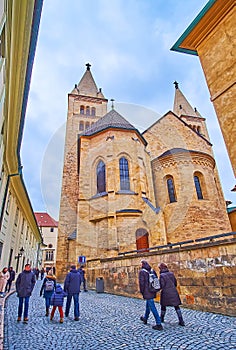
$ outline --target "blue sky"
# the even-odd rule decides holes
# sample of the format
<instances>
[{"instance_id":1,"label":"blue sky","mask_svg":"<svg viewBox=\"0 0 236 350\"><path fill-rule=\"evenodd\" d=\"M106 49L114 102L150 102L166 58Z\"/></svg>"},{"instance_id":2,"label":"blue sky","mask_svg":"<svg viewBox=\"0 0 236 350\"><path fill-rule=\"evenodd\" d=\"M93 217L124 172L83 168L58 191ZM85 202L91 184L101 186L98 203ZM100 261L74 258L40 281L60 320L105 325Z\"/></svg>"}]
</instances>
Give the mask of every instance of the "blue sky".
<instances>
[{"instance_id":1,"label":"blue sky","mask_svg":"<svg viewBox=\"0 0 236 350\"><path fill-rule=\"evenodd\" d=\"M23 166L23 174L34 211L46 211L56 219L58 219L65 125L67 114L67 98L75 84L79 82L85 71L87 61L92 65L91 70L98 87L101 87L106 98L115 100L115 108L127 119L141 131L150 125L162 115L173 108L174 96L174 80L178 81L181 90L193 107L197 108L206 121L226 200L235 201L235 193L231 192L235 181L230 163L204 76L198 57L174 52L169 50L207 2L206 0L84 0L45 0L43 7L32 77L25 124L21 155Z\"/></svg>"}]
</instances>

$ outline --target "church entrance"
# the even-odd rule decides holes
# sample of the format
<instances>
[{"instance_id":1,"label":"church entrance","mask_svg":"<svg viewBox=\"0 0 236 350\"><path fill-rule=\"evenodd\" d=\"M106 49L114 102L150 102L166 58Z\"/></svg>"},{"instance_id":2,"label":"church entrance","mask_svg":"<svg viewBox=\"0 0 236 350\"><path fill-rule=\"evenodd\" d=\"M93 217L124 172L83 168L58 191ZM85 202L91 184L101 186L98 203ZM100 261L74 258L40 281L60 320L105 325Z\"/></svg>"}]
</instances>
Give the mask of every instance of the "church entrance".
<instances>
[{"instance_id":1,"label":"church entrance","mask_svg":"<svg viewBox=\"0 0 236 350\"><path fill-rule=\"evenodd\" d=\"M150 247L149 246L148 234L147 230L143 228L140 228L136 230L136 246L137 250L143 249L143 251L149 251L146 249Z\"/></svg>"}]
</instances>

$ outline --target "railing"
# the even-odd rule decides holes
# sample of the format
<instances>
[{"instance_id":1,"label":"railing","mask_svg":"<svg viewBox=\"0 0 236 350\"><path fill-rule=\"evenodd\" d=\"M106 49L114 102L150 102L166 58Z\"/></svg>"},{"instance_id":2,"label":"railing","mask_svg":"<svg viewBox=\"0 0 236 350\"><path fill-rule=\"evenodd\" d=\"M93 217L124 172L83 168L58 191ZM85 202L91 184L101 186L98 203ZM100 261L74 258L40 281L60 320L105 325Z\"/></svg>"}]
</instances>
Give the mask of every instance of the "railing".
<instances>
[{"instance_id":1,"label":"railing","mask_svg":"<svg viewBox=\"0 0 236 350\"><path fill-rule=\"evenodd\" d=\"M201 238L198 238L194 240L189 240L173 243L166 244L164 245L160 245L149 248L145 248L137 250L135 250L123 252L118 253L118 255L124 255L136 253L140 253L153 251L157 250L158 251L164 249L170 249L175 247L179 247L180 248L185 245L198 243L201 242L208 241L211 243L218 239L219 238L232 236L236 236L236 232L228 232L230 233L226 233L210 236L205 237Z\"/></svg>"}]
</instances>

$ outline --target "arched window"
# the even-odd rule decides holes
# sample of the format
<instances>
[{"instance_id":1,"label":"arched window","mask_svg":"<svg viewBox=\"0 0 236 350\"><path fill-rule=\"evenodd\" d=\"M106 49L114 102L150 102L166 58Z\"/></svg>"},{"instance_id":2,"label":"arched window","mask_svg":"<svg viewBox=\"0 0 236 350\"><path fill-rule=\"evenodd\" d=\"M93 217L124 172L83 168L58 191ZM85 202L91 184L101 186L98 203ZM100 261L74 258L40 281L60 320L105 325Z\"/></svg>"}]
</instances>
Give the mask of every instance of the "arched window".
<instances>
[{"instance_id":1,"label":"arched window","mask_svg":"<svg viewBox=\"0 0 236 350\"><path fill-rule=\"evenodd\" d=\"M85 129L89 128L90 127L90 123L88 122L86 122L85 125Z\"/></svg>"},{"instance_id":2,"label":"arched window","mask_svg":"<svg viewBox=\"0 0 236 350\"><path fill-rule=\"evenodd\" d=\"M86 108L86 115L90 115L90 107L88 105Z\"/></svg>"},{"instance_id":3,"label":"arched window","mask_svg":"<svg viewBox=\"0 0 236 350\"><path fill-rule=\"evenodd\" d=\"M203 197L201 186L200 180L199 176L195 175L194 176L194 182L196 190L197 196L199 200L204 198Z\"/></svg>"},{"instance_id":4,"label":"arched window","mask_svg":"<svg viewBox=\"0 0 236 350\"><path fill-rule=\"evenodd\" d=\"M84 122L82 121L80 121L79 126L79 131L83 131L84 129Z\"/></svg>"},{"instance_id":5,"label":"arched window","mask_svg":"<svg viewBox=\"0 0 236 350\"><path fill-rule=\"evenodd\" d=\"M201 129L199 125L197 128L197 132L200 133L201 131Z\"/></svg>"},{"instance_id":6,"label":"arched window","mask_svg":"<svg viewBox=\"0 0 236 350\"><path fill-rule=\"evenodd\" d=\"M80 106L80 114L84 114L84 106Z\"/></svg>"},{"instance_id":7,"label":"arched window","mask_svg":"<svg viewBox=\"0 0 236 350\"><path fill-rule=\"evenodd\" d=\"M46 252L46 256L45 260L48 261L53 261L54 259L54 251L52 250L47 250Z\"/></svg>"},{"instance_id":8,"label":"arched window","mask_svg":"<svg viewBox=\"0 0 236 350\"><path fill-rule=\"evenodd\" d=\"M107 192L106 191L106 180L105 165L103 161L99 161L96 172L97 178L97 193Z\"/></svg>"},{"instance_id":9,"label":"arched window","mask_svg":"<svg viewBox=\"0 0 236 350\"><path fill-rule=\"evenodd\" d=\"M123 190L130 190L129 172L128 163L127 159L123 157L119 160L120 179L120 189Z\"/></svg>"},{"instance_id":10,"label":"arched window","mask_svg":"<svg viewBox=\"0 0 236 350\"><path fill-rule=\"evenodd\" d=\"M96 115L96 111L95 107L92 107L91 111L91 115L94 116Z\"/></svg>"},{"instance_id":11,"label":"arched window","mask_svg":"<svg viewBox=\"0 0 236 350\"><path fill-rule=\"evenodd\" d=\"M136 246L137 250L143 249L141 250L145 251L148 251L149 245L148 234L147 230L143 228L140 228L136 230Z\"/></svg>"},{"instance_id":12,"label":"arched window","mask_svg":"<svg viewBox=\"0 0 236 350\"><path fill-rule=\"evenodd\" d=\"M173 177L172 176L168 176L170 177L167 177L167 186L169 197L170 203L178 201L176 199L176 197L174 183Z\"/></svg>"}]
</instances>

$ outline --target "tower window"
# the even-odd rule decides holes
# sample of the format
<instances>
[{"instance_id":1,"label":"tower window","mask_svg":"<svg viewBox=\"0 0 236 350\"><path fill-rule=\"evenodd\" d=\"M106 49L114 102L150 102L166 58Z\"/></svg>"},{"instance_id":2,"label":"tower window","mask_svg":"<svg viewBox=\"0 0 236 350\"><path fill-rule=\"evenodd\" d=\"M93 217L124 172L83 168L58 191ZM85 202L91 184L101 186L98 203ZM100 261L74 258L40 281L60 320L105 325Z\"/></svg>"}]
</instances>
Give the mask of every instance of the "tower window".
<instances>
[{"instance_id":1,"label":"tower window","mask_svg":"<svg viewBox=\"0 0 236 350\"><path fill-rule=\"evenodd\" d=\"M91 115L94 116L96 115L96 111L95 107L92 107L91 111Z\"/></svg>"},{"instance_id":2,"label":"tower window","mask_svg":"<svg viewBox=\"0 0 236 350\"><path fill-rule=\"evenodd\" d=\"M200 181L199 176L195 175L194 178L194 182L196 190L197 196L199 200L203 199L202 188L201 190L201 185Z\"/></svg>"},{"instance_id":3,"label":"tower window","mask_svg":"<svg viewBox=\"0 0 236 350\"><path fill-rule=\"evenodd\" d=\"M129 172L128 163L127 159L123 157L119 160L120 179L120 189L123 190L130 190Z\"/></svg>"},{"instance_id":4,"label":"tower window","mask_svg":"<svg viewBox=\"0 0 236 350\"><path fill-rule=\"evenodd\" d=\"M99 161L98 166L97 164L97 169L96 173L97 177L97 193L107 192L106 191L106 178L105 165L103 161Z\"/></svg>"},{"instance_id":5,"label":"tower window","mask_svg":"<svg viewBox=\"0 0 236 350\"><path fill-rule=\"evenodd\" d=\"M89 128L90 127L90 123L88 122L86 122L85 125L85 129Z\"/></svg>"},{"instance_id":6,"label":"tower window","mask_svg":"<svg viewBox=\"0 0 236 350\"><path fill-rule=\"evenodd\" d=\"M82 121L80 121L79 126L79 131L83 131L84 129L84 122Z\"/></svg>"},{"instance_id":7,"label":"tower window","mask_svg":"<svg viewBox=\"0 0 236 350\"><path fill-rule=\"evenodd\" d=\"M80 106L80 114L84 114L84 106Z\"/></svg>"},{"instance_id":8,"label":"tower window","mask_svg":"<svg viewBox=\"0 0 236 350\"><path fill-rule=\"evenodd\" d=\"M90 115L90 107L88 105L86 108L86 115Z\"/></svg>"},{"instance_id":9,"label":"tower window","mask_svg":"<svg viewBox=\"0 0 236 350\"><path fill-rule=\"evenodd\" d=\"M170 203L178 201L176 199L176 197L174 183L173 177L171 176L170 175L167 179L167 186L169 197Z\"/></svg>"}]
</instances>

